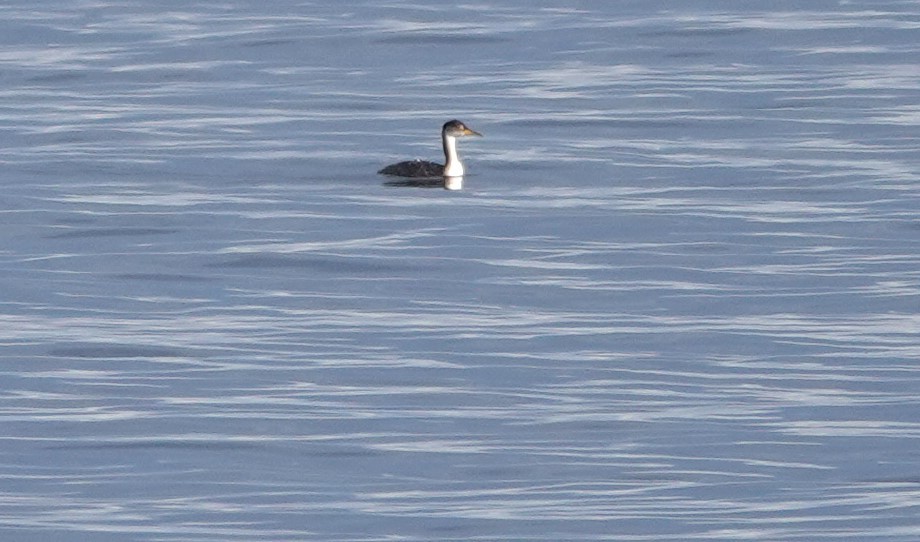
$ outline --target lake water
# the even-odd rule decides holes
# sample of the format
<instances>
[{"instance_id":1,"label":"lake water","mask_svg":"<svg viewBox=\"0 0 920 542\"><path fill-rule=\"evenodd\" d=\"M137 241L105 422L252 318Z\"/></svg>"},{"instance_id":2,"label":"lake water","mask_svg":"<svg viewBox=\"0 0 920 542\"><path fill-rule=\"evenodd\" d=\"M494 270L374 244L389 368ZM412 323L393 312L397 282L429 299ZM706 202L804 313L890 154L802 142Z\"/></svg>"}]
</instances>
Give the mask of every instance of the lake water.
<instances>
[{"instance_id":1,"label":"lake water","mask_svg":"<svg viewBox=\"0 0 920 542\"><path fill-rule=\"evenodd\" d=\"M914 1L575 1L491 0L452 7L423 1L221 2L13 0L0 7L0 324L0 539L7 541L738 541L917 541L920 536L920 6ZM454 117L486 135L460 142L468 173L460 191L390 185L375 171L397 159L440 159L438 129Z\"/></svg>"}]
</instances>

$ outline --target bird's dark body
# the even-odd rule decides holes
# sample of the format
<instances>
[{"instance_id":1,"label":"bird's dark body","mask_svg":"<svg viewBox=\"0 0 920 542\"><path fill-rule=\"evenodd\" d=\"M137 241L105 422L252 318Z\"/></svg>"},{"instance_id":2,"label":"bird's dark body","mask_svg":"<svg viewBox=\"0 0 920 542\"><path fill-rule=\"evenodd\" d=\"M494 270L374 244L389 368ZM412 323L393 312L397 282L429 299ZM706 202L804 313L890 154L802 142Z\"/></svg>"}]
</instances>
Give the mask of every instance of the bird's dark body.
<instances>
[{"instance_id":1,"label":"bird's dark body","mask_svg":"<svg viewBox=\"0 0 920 542\"><path fill-rule=\"evenodd\" d=\"M421 160L413 160L396 163L379 170L378 174L406 177L424 178L427 177L442 177L444 170L444 165L433 162Z\"/></svg>"}]
</instances>

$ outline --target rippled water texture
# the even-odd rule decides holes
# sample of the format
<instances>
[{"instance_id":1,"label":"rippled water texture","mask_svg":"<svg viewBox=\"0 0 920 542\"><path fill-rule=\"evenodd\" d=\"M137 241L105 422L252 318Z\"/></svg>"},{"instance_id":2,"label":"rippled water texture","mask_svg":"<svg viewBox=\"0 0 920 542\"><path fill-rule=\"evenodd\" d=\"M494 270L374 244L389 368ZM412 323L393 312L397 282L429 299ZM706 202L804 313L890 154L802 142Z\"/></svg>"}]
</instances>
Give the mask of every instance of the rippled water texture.
<instances>
[{"instance_id":1,"label":"rippled water texture","mask_svg":"<svg viewBox=\"0 0 920 542\"><path fill-rule=\"evenodd\" d=\"M502 0L448 7L438 2L155 2L7 2L0 6L0 345L0 539L7 541L459 541L918 540L920 499L920 197L920 6L915 2L561 2ZM437 130L449 118L460 118L486 137L460 142L468 174L460 191L389 185L375 171L401 158L439 159Z\"/></svg>"}]
</instances>

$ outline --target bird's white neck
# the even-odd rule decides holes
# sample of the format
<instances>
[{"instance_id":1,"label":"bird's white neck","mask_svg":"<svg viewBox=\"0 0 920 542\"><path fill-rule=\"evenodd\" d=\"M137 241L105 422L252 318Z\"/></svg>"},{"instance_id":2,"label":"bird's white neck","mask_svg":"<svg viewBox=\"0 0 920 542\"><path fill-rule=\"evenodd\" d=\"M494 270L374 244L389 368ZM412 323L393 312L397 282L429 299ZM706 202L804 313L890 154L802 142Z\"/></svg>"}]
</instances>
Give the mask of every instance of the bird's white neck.
<instances>
[{"instance_id":1,"label":"bird's white neck","mask_svg":"<svg viewBox=\"0 0 920 542\"><path fill-rule=\"evenodd\" d=\"M453 136L444 134L443 139L443 143L445 158L445 166L443 175L447 177L456 177L463 176L464 172L463 165L460 160L457 151L457 138Z\"/></svg>"}]
</instances>

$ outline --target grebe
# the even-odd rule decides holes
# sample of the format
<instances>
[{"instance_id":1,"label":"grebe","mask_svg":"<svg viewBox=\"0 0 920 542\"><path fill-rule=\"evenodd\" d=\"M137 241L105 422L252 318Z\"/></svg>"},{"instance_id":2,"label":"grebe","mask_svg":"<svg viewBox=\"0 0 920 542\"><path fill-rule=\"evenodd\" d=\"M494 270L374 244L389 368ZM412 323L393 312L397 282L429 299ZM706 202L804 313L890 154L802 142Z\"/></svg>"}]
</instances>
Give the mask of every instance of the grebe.
<instances>
[{"instance_id":1,"label":"grebe","mask_svg":"<svg viewBox=\"0 0 920 542\"><path fill-rule=\"evenodd\" d=\"M446 164L442 165L433 162L418 160L406 161L393 164L379 170L378 174L390 175L404 177L428 178L435 177L460 177L464 175L464 169L457 152L457 138L467 136L481 136L483 135L469 128L458 120L452 120L445 123L442 128L441 135Z\"/></svg>"}]
</instances>

